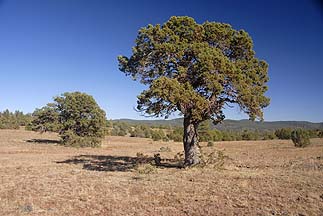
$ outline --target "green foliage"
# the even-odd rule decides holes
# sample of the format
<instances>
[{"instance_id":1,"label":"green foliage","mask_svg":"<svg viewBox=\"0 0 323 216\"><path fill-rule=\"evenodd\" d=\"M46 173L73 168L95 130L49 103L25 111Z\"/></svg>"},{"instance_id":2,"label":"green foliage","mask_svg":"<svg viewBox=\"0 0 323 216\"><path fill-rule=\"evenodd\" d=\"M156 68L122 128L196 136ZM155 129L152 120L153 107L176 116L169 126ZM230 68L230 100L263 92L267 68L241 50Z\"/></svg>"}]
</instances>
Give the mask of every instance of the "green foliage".
<instances>
[{"instance_id":1,"label":"green foliage","mask_svg":"<svg viewBox=\"0 0 323 216\"><path fill-rule=\"evenodd\" d=\"M113 122L112 125L112 129L110 131L110 135L115 136L125 136L129 133L131 132L131 126L129 124L122 122Z\"/></svg>"},{"instance_id":2,"label":"green foliage","mask_svg":"<svg viewBox=\"0 0 323 216\"><path fill-rule=\"evenodd\" d=\"M167 135L169 139L174 141L175 142L182 142L183 140L183 128L179 127L178 127L174 129Z\"/></svg>"},{"instance_id":3,"label":"green foliage","mask_svg":"<svg viewBox=\"0 0 323 216\"><path fill-rule=\"evenodd\" d=\"M129 136L133 137L150 138L151 138L153 132L152 129L145 125L137 125L131 132L130 134L132 134Z\"/></svg>"},{"instance_id":4,"label":"green foliage","mask_svg":"<svg viewBox=\"0 0 323 216\"><path fill-rule=\"evenodd\" d=\"M270 100L263 95L267 89L266 84L268 80L267 72L268 66L266 62L256 58L251 37L243 30L235 30L228 24L212 22L206 22L198 25L191 17L172 17L162 25L149 25L139 30L135 46L130 57L118 56L120 70L134 79L139 79L141 83L148 85L149 89L142 92L138 97L138 110L143 111L150 115L167 117L177 110L185 115L189 115L191 120L195 122L201 122L208 119L213 119L216 123L225 119L222 110L226 103L237 103L252 119L263 118L262 108L268 106Z\"/></svg>"},{"instance_id":5,"label":"green foliage","mask_svg":"<svg viewBox=\"0 0 323 216\"><path fill-rule=\"evenodd\" d=\"M48 105L34 111L32 115L33 119L31 123L31 129L34 131L45 132L49 131L54 132L59 132L61 126L59 122L59 113L57 109L55 104L52 103L48 104Z\"/></svg>"},{"instance_id":6,"label":"green foliage","mask_svg":"<svg viewBox=\"0 0 323 216\"><path fill-rule=\"evenodd\" d=\"M75 134L75 132L71 130L66 130L68 131L64 131L64 133L60 133L63 143L63 145L71 147L99 147L101 143L101 138L103 137L87 136L82 136Z\"/></svg>"},{"instance_id":7,"label":"green foliage","mask_svg":"<svg viewBox=\"0 0 323 216\"><path fill-rule=\"evenodd\" d=\"M173 16L163 25L150 25L140 29L130 57L118 56L119 67L121 71L149 87L138 96L137 109L151 116L168 118L173 112L180 112L184 117L184 135L183 140L186 154L185 162L187 166L199 162L198 155L198 125L204 121L211 119L216 123L223 121L225 117L223 111L224 107L228 104L237 104L241 110L248 114L251 120L259 119L263 120L263 108L269 105L269 99L264 94L267 90L268 78L267 74L268 66L266 62L256 58L251 37L243 30L235 30L228 24L212 22L206 22L202 24L196 23L192 17L177 17ZM210 139L209 134L204 134L205 139ZM153 139L159 139L159 137L152 134Z\"/></svg>"},{"instance_id":8,"label":"green foliage","mask_svg":"<svg viewBox=\"0 0 323 216\"><path fill-rule=\"evenodd\" d=\"M198 131L199 137L199 141L205 142L206 141L213 140L210 127L210 123L209 121L206 121L202 122L199 126Z\"/></svg>"},{"instance_id":9,"label":"green foliage","mask_svg":"<svg viewBox=\"0 0 323 216\"><path fill-rule=\"evenodd\" d=\"M211 134L212 139L210 139L214 141L218 141L222 140L223 136L221 131L214 129L215 130L211 130L209 133Z\"/></svg>"},{"instance_id":10,"label":"green foliage","mask_svg":"<svg viewBox=\"0 0 323 216\"><path fill-rule=\"evenodd\" d=\"M0 129L18 129L19 127L19 125L17 121L14 117L13 113L9 112L9 110L6 110L1 113L0 114Z\"/></svg>"},{"instance_id":11,"label":"green foliage","mask_svg":"<svg viewBox=\"0 0 323 216\"><path fill-rule=\"evenodd\" d=\"M210 126L211 122L209 121L205 121L201 123L198 130L199 136L199 141L203 142L212 141L220 141L222 138L222 133L216 129L212 130Z\"/></svg>"},{"instance_id":12,"label":"green foliage","mask_svg":"<svg viewBox=\"0 0 323 216\"><path fill-rule=\"evenodd\" d=\"M155 141L163 140L165 138L165 134L163 130L161 129L157 129L159 130L153 130L152 133L152 139Z\"/></svg>"},{"instance_id":13,"label":"green foliage","mask_svg":"<svg viewBox=\"0 0 323 216\"><path fill-rule=\"evenodd\" d=\"M26 126L31 122L32 118L30 114L24 114L23 112L19 111L11 112L7 109L2 112L0 112L0 129L19 129L20 126Z\"/></svg>"},{"instance_id":14,"label":"green foliage","mask_svg":"<svg viewBox=\"0 0 323 216\"><path fill-rule=\"evenodd\" d=\"M231 131L221 131L222 135L222 141L231 141L238 140L242 140L242 138L237 139L237 134Z\"/></svg>"},{"instance_id":15,"label":"green foliage","mask_svg":"<svg viewBox=\"0 0 323 216\"><path fill-rule=\"evenodd\" d=\"M278 139L291 139L291 135L292 129L288 128L281 128L283 129L279 129L275 131L275 134Z\"/></svg>"},{"instance_id":16,"label":"green foliage","mask_svg":"<svg viewBox=\"0 0 323 216\"><path fill-rule=\"evenodd\" d=\"M225 119L221 124L213 125L215 124L210 124L211 129L216 129L222 131L226 130L227 131L242 131L246 129L249 130L257 130L261 132L267 132L282 128L302 128L308 130L315 130L315 131L323 129L323 123L317 123L298 121L273 121L269 122L263 121L251 121L246 119L240 120L235 120ZM117 120L112 120L111 123L118 122L124 122L132 126L137 125L146 125L152 128L157 128L162 125L164 129L171 130L177 127L183 127L183 118L174 118L176 119L159 120L133 120L129 119Z\"/></svg>"},{"instance_id":17,"label":"green foliage","mask_svg":"<svg viewBox=\"0 0 323 216\"><path fill-rule=\"evenodd\" d=\"M144 132L141 128L142 127L138 126L137 127L136 126L132 132L131 130L130 136L133 137L139 137L143 138L145 137L145 133Z\"/></svg>"},{"instance_id":18,"label":"green foliage","mask_svg":"<svg viewBox=\"0 0 323 216\"><path fill-rule=\"evenodd\" d=\"M256 131L244 130L241 135L243 141L244 140L259 140L259 132Z\"/></svg>"},{"instance_id":19,"label":"green foliage","mask_svg":"<svg viewBox=\"0 0 323 216\"><path fill-rule=\"evenodd\" d=\"M92 96L79 92L68 93L68 92L54 98L54 103L51 103L44 107L35 111L33 115L35 118L33 122L33 129L40 131L58 131L62 140L63 145L77 147L96 147L101 145L101 138L104 138L106 123L105 112L100 108Z\"/></svg>"},{"instance_id":20,"label":"green foliage","mask_svg":"<svg viewBox=\"0 0 323 216\"><path fill-rule=\"evenodd\" d=\"M308 134L309 137L312 138L318 138L318 134L319 135L317 130L306 130Z\"/></svg>"},{"instance_id":21,"label":"green foliage","mask_svg":"<svg viewBox=\"0 0 323 216\"><path fill-rule=\"evenodd\" d=\"M57 108L59 112L59 121L62 126L60 133L63 140L63 144L69 146L69 145L73 146L78 143L81 148L87 146L92 147L101 146L100 138L104 138L104 131L106 120L105 116L105 112L100 108L92 96L79 92L74 92L72 93L65 93L60 96L54 98Z\"/></svg>"},{"instance_id":22,"label":"green foliage","mask_svg":"<svg viewBox=\"0 0 323 216\"><path fill-rule=\"evenodd\" d=\"M310 143L310 139L309 132L301 129L297 129L291 132L291 138L296 148L297 147L305 147L309 145Z\"/></svg>"}]
</instances>

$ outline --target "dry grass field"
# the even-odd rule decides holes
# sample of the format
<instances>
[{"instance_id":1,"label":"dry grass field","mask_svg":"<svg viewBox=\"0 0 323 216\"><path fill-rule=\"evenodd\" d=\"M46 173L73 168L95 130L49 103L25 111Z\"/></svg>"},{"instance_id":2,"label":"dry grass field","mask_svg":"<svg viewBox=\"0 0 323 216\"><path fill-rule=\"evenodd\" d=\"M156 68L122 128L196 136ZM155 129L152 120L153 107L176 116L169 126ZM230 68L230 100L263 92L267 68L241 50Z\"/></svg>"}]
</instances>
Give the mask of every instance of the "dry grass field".
<instances>
[{"instance_id":1,"label":"dry grass field","mask_svg":"<svg viewBox=\"0 0 323 216\"><path fill-rule=\"evenodd\" d=\"M202 143L204 153L221 150L225 156L223 167L197 167L189 169L181 169L174 167L166 160L162 161L164 166L156 167L145 165L137 165L142 160L136 156L138 151L151 157L158 152L165 159L172 159L176 153L181 151L183 146L179 143L167 142L153 142L147 139L120 137L107 137L104 141L102 148L94 149L74 149L57 145L58 138L56 134L41 134L20 130L0 130L0 215L187 215L323 215L323 139L311 139L312 144L306 148L295 148L290 140L222 142L216 143L214 147L208 147ZM170 151L160 151L161 147L168 147Z\"/></svg>"}]
</instances>

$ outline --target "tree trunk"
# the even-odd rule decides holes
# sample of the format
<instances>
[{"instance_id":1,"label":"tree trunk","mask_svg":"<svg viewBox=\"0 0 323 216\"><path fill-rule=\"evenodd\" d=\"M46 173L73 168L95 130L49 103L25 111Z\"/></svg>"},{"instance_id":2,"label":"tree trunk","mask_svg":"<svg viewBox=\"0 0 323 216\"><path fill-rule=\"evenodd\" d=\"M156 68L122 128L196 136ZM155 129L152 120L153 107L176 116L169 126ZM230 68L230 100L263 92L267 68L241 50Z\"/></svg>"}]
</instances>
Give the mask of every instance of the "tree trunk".
<instances>
[{"instance_id":1,"label":"tree trunk","mask_svg":"<svg viewBox=\"0 0 323 216\"><path fill-rule=\"evenodd\" d=\"M184 120L184 131L183 142L184 146L185 158L184 166L189 166L194 165L200 163L200 152L198 144L198 135L197 131L199 123L192 122L190 117L185 115Z\"/></svg>"}]
</instances>

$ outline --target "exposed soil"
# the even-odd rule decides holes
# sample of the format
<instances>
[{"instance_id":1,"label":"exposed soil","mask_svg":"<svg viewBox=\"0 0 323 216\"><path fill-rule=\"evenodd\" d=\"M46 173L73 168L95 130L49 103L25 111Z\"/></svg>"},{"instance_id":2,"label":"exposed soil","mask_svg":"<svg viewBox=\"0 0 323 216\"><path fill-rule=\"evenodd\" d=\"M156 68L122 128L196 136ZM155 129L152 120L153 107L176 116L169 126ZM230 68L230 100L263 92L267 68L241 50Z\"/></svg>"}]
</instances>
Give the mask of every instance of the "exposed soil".
<instances>
[{"instance_id":1,"label":"exposed soil","mask_svg":"<svg viewBox=\"0 0 323 216\"><path fill-rule=\"evenodd\" d=\"M154 142L148 139L121 137L108 137L104 140L102 148L92 149L88 148L80 149L59 146L57 134L42 134L21 130L0 130L0 215L300 215L323 215L323 139L313 139L310 146L305 148L295 148L290 140L219 142L213 147L208 147L202 142L203 152L221 151L225 154L223 167L217 166L196 167L189 169L181 169L176 167L173 160L175 154L182 151L182 144L171 142ZM158 152L162 157L162 166L137 165L149 161ZM148 158L137 157L138 152L148 155Z\"/></svg>"}]
</instances>

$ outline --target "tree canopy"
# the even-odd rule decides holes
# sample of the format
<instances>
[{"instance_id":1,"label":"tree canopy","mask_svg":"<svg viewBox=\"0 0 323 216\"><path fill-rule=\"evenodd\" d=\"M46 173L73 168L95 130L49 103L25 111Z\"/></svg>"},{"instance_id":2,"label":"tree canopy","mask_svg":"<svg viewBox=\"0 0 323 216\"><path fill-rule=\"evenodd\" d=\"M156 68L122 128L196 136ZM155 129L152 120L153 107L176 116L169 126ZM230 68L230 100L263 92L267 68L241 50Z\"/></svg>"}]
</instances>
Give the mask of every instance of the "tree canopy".
<instances>
[{"instance_id":1,"label":"tree canopy","mask_svg":"<svg viewBox=\"0 0 323 216\"><path fill-rule=\"evenodd\" d=\"M172 16L165 24L150 25L140 29L130 57L118 56L120 70L134 79L150 87L138 96L137 109L152 116L163 116L167 118L171 113L178 111L184 115L184 134L183 138L185 154L185 163L189 165L199 163L198 138L197 130L199 123L211 118L216 123L221 122L225 117L222 109L227 105L236 104L252 119L263 119L263 108L269 105L269 99L263 94L267 91L268 74L267 76L268 64L264 61L256 58L252 39L246 31L233 29L229 24L213 22L196 23L193 18Z\"/></svg>"},{"instance_id":2,"label":"tree canopy","mask_svg":"<svg viewBox=\"0 0 323 216\"><path fill-rule=\"evenodd\" d=\"M136 44L133 48L131 57L118 56L120 70L134 79L150 86L138 96L138 110L143 111L150 115L167 117L175 111L190 115L193 121L201 121L212 118L216 123L224 120L223 107L227 104L238 104L242 110L248 114L251 119L263 119L262 108L268 106L270 100L264 94L267 89L268 74L267 74L268 66L266 62L256 58L252 39L245 30L234 30L229 24L213 22L206 22L198 25L191 17L172 17L162 25L150 25L140 29L136 40Z\"/></svg>"}]
</instances>

